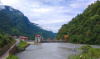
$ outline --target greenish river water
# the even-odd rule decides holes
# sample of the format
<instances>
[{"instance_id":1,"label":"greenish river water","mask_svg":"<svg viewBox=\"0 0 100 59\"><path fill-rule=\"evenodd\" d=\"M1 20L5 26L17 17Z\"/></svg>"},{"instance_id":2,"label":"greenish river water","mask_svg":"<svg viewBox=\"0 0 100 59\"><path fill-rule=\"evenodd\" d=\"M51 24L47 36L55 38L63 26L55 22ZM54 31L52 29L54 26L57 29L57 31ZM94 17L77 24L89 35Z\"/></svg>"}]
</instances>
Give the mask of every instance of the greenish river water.
<instances>
[{"instance_id":1,"label":"greenish river water","mask_svg":"<svg viewBox=\"0 0 100 59\"><path fill-rule=\"evenodd\" d=\"M73 52L74 47L79 48L85 44L78 44L64 43L42 43L38 44L40 43L37 44L28 46L25 51L15 54L21 59L67 59L68 56L74 54L74 50ZM91 46L95 48L100 48L100 46L92 45ZM81 52L79 50L78 49L76 52L77 54Z\"/></svg>"}]
</instances>

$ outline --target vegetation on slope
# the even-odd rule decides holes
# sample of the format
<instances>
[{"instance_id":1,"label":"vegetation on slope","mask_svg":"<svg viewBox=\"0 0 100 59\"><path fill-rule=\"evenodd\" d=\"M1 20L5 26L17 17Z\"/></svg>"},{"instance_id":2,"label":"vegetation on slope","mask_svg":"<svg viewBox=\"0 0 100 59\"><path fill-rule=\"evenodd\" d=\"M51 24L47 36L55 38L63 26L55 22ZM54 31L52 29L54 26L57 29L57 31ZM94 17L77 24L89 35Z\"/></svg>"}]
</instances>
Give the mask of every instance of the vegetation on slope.
<instances>
[{"instance_id":1,"label":"vegetation on slope","mask_svg":"<svg viewBox=\"0 0 100 59\"><path fill-rule=\"evenodd\" d=\"M6 35L4 35L0 33L0 48L4 48L3 47L10 44L11 45L15 43L17 41L10 36Z\"/></svg>"},{"instance_id":2,"label":"vegetation on slope","mask_svg":"<svg viewBox=\"0 0 100 59\"><path fill-rule=\"evenodd\" d=\"M57 39L63 38L64 40L64 35L67 35L65 34L69 35L69 42L75 43L90 44L100 44L100 1L98 1L93 4L89 5L87 9L81 14L78 14L75 18L71 19L73 20L68 23L69 24L64 24L62 27L59 31L57 35Z\"/></svg>"},{"instance_id":3,"label":"vegetation on slope","mask_svg":"<svg viewBox=\"0 0 100 59\"><path fill-rule=\"evenodd\" d=\"M16 35L14 34L18 35L19 31L15 28L14 24L5 13L0 11L0 32L7 33L5 34Z\"/></svg>"},{"instance_id":4,"label":"vegetation on slope","mask_svg":"<svg viewBox=\"0 0 100 59\"><path fill-rule=\"evenodd\" d=\"M41 31L42 33L42 35L45 39L49 37L50 38L54 38L55 36L53 32L51 31L47 31L42 29L34 23L31 23L27 17L26 16L25 17L23 13L18 10L15 9L9 6L4 6L5 9L1 9L0 12L5 13L4 17L2 18L2 15L4 14L0 14L1 16L0 21L1 19L1 18L4 19L2 25L0 27L2 27L3 26L3 31L9 34L10 32L10 34L13 33L12 35L16 36L20 36L19 35L28 37L30 39L34 39L35 35L40 34ZM9 27L9 32L8 30ZM1 21L0 23L1 25ZM7 26L7 30L6 28ZM4 21L5 20L7 21ZM5 28L4 26L5 25Z\"/></svg>"},{"instance_id":5,"label":"vegetation on slope","mask_svg":"<svg viewBox=\"0 0 100 59\"><path fill-rule=\"evenodd\" d=\"M83 51L80 55L73 56L69 56L68 59L99 59L100 57L100 48L92 48L91 46L87 45L86 46L82 46L80 49L84 50Z\"/></svg>"},{"instance_id":6,"label":"vegetation on slope","mask_svg":"<svg viewBox=\"0 0 100 59\"><path fill-rule=\"evenodd\" d=\"M9 55L6 59L19 59L17 56L13 55Z\"/></svg>"},{"instance_id":7,"label":"vegetation on slope","mask_svg":"<svg viewBox=\"0 0 100 59\"><path fill-rule=\"evenodd\" d=\"M20 40L20 42L18 46L17 47L18 52L19 51L24 51L22 50L26 49L24 48L30 44L25 42L26 41Z\"/></svg>"}]
</instances>

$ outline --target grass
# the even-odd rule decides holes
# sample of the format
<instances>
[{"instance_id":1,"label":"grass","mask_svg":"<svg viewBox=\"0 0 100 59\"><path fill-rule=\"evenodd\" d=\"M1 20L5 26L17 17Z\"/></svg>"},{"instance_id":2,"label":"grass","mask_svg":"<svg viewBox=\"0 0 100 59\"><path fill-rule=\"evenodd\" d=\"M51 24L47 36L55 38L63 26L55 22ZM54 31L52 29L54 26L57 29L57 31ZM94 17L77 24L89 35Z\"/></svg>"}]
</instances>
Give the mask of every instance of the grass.
<instances>
[{"instance_id":1,"label":"grass","mask_svg":"<svg viewBox=\"0 0 100 59\"><path fill-rule=\"evenodd\" d=\"M23 51L26 46L30 44L25 42L26 41L20 40L20 42L18 46L17 45L18 51Z\"/></svg>"},{"instance_id":2,"label":"grass","mask_svg":"<svg viewBox=\"0 0 100 59\"><path fill-rule=\"evenodd\" d=\"M23 48L28 45L30 44L25 42L26 41L20 40L19 47Z\"/></svg>"},{"instance_id":3,"label":"grass","mask_svg":"<svg viewBox=\"0 0 100 59\"><path fill-rule=\"evenodd\" d=\"M17 56L13 55L9 55L6 59L19 59Z\"/></svg>"},{"instance_id":4,"label":"grass","mask_svg":"<svg viewBox=\"0 0 100 59\"><path fill-rule=\"evenodd\" d=\"M100 48L93 48L88 45L84 46L83 46L80 48L84 51L81 53L79 54L81 55L75 55L77 56L72 55L67 58L70 59L96 59L100 58Z\"/></svg>"}]
</instances>

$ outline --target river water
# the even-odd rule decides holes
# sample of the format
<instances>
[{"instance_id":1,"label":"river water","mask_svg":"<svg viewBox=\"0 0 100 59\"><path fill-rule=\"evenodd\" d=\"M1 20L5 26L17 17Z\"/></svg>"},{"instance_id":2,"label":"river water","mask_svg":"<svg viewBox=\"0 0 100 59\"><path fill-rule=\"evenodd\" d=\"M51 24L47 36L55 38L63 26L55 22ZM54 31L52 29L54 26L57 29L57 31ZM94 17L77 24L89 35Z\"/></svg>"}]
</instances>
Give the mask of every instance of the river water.
<instances>
[{"instance_id":1,"label":"river water","mask_svg":"<svg viewBox=\"0 0 100 59\"><path fill-rule=\"evenodd\" d=\"M39 43L37 44L28 46L25 50L25 51L18 53L17 56L21 59L67 59L68 56L74 54L74 50L73 52L74 47L79 48L84 45L82 44L78 44L64 43ZM95 48L100 48L100 46L90 45ZM77 50L76 52L77 54L81 52L82 51Z\"/></svg>"}]
</instances>

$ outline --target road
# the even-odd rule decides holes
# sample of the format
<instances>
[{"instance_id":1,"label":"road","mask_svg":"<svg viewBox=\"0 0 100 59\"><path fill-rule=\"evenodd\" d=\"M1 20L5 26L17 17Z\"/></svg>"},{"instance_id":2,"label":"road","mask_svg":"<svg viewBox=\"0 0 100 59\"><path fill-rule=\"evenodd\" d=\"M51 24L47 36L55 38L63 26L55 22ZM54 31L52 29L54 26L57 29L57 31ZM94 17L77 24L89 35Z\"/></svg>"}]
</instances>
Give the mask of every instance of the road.
<instances>
[{"instance_id":1,"label":"road","mask_svg":"<svg viewBox=\"0 0 100 59\"><path fill-rule=\"evenodd\" d=\"M13 45L11 45L13 46L9 48L0 58L1 59L5 59L9 56L9 52L14 46L19 44L20 40L18 39L16 39L16 43Z\"/></svg>"}]
</instances>

